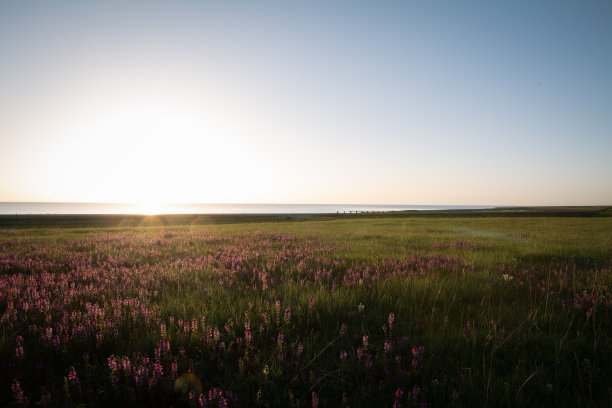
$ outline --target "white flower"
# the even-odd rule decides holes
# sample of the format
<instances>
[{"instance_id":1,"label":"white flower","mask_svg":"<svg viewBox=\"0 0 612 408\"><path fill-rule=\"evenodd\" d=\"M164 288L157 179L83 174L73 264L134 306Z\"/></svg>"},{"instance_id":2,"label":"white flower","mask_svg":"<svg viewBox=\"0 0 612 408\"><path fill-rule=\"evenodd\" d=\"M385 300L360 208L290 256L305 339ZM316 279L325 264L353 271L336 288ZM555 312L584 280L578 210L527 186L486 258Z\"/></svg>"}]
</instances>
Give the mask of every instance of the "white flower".
<instances>
[{"instance_id":1,"label":"white flower","mask_svg":"<svg viewBox=\"0 0 612 408\"><path fill-rule=\"evenodd\" d=\"M361 303L357 306L357 309L359 313L360 313L364 311L365 306Z\"/></svg>"}]
</instances>

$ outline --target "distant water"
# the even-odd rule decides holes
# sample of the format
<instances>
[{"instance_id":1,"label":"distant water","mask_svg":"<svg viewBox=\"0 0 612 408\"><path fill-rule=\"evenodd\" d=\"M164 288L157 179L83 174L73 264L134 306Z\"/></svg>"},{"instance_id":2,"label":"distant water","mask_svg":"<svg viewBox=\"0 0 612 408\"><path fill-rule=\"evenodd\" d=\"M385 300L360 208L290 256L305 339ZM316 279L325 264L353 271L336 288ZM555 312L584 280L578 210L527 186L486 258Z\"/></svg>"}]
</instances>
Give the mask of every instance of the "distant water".
<instances>
[{"instance_id":1,"label":"distant water","mask_svg":"<svg viewBox=\"0 0 612 408\"><path fill-rule=\"evenodd\" d=\"M434 210L461 209L482 209L493 208L490 206L424 205L398 205L330 204L165 204L153 207L136 204L116 203L73 203L39 202L0 202L0 214L4 215L27 214L81 214L216 214L318 214L357 211L361 212L368 211Z\"/></svg>"}]
</instances>

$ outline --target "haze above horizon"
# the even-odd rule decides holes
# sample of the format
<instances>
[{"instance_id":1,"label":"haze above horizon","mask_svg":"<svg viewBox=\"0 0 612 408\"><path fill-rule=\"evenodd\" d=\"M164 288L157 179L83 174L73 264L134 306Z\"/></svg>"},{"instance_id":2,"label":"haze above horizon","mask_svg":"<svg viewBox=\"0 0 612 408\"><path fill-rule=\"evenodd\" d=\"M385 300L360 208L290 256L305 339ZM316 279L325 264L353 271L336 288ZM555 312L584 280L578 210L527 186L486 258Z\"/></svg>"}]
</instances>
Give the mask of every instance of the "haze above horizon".
<instances>
[{"instance_id":1,"label":"haze above horizon","mask_svg":"<svg viewBox=\"0 0 612 408\"><path fill-rule=\"evenodd\" d=\"M101 2L1 2L0 11L0 201L117 202L156 205L166 203L332 203L490 205L603 205L612 203L612 24L612 2L592 1L575 2L381 2L339 1L280 2L111 1Z\"/></svg>"}]
</instances>

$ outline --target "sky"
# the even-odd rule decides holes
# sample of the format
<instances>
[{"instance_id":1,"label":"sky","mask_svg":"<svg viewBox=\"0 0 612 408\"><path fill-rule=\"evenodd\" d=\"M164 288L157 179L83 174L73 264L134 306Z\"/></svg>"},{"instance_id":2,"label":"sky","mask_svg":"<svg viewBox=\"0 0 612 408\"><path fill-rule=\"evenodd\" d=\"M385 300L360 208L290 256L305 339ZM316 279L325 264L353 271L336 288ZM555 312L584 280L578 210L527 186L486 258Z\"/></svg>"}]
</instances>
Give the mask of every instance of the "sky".
<instances>
[{"instance_id":1,"label":"sky","mask_svg":"<svg viewBox=\"0 0 612 408\"><path fill-rule=\"evenodd\" d=\"M608 1L198 1L1 1L0 9L0 201L188 203L322 203L488 205L612 205L612 3Z\"/></svg>"}]
</instances>

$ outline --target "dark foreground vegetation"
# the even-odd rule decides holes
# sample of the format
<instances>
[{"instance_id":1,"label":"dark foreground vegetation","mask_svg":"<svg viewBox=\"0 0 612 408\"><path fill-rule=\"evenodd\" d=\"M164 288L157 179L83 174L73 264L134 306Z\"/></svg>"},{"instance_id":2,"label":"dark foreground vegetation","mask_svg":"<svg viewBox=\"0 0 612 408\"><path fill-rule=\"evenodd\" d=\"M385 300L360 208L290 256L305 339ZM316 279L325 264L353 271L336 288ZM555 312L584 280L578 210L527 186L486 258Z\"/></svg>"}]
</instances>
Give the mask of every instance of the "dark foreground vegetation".
<instances>
[{"instance_id":1,"label":"dark foreground vegetation","mask_svg":"<svg viewBox=\"0 0 612 408\"><path fill-rule=\"evenodd\" d=\"M586 217L531 216L435 216L378 215L328 216L318 221L288 222L277 216L274 222L218 223L151 226L152 222L102 228L83 223L87 228L67 228L75 224L7 225L0 231L0 406L270 406L322 407L531 406L611 406L612 398L612 220L600 209Z\"/></svg>"}]
</instances>

